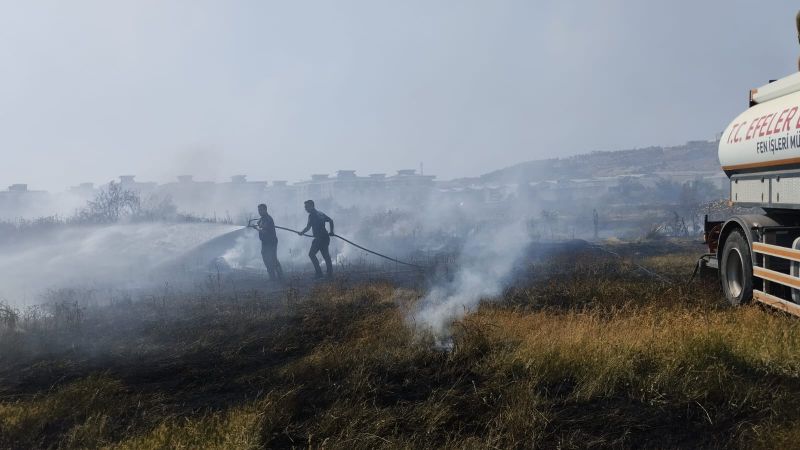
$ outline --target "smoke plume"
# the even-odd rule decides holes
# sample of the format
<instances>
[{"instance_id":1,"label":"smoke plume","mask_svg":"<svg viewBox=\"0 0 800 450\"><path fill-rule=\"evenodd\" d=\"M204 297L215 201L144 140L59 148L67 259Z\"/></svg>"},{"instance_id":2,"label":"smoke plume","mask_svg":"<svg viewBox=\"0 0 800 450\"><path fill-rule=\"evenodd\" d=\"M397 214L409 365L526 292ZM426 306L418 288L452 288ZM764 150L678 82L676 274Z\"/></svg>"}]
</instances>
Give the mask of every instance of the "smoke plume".
<instances>
[{"instance_id":1,"label":"smoke plume","mask_svg":"<svg viewBox=\"0 0 800 450\"><path fill-rule=\"evenodd\" d=\"M66 226L45 232L33 239L3 248L3 253L0 259L0 298L17 305L22 305L36 302L38 295L48 289L78 284L95 286L114 285L121 287L141 286L155 277L171 277L176 274L165 272L162 268L186 254L190 249L241 228L229 225L203 224L146 223L142 224L119 224L104 226Z\"/></svg>"},{"instance_id":2,"label":"smoke plume","mask_svg":"<svg viewBox=\"0 0 800 450\"><path fill-rule=\"evenodd\" d=\"M429 330L439 339L445 338L449 333L449 326L475 308L483 300L488 300L500 295L530 239L523 222L516 222L499 228L486 227L469 235L457 259L455 275L451 279L436 284L423 299L411 319L416 326Z\"/></svg>"}]
</instances>

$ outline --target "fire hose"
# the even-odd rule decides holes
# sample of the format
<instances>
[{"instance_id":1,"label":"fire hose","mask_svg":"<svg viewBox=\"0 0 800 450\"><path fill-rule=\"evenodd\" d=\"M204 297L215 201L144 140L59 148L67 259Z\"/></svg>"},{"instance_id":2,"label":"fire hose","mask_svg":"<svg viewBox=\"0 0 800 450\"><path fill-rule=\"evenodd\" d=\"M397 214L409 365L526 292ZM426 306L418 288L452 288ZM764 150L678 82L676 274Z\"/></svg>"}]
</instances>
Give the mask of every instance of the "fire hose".
<instances>
[{"instance_id":1,"label":"fire hose","mask_svg":"<svg viewBox=\"0 0 800 450\"><path fill-rule=\"evenodd\" d=\"M399 260L390 256L378 252L364 247L344 237L334 233L329 236L335 237L361 250L374 255L399 264L417 268L420 269L426 269L425 267L415 264ZM307 234L302 234L297 230L275 225L275 228L278 229L291 232L306 237L313 238L314 236ZM251 228L257 229L256 226L252 224L252 222L259 219L251 219L248 223L248 227Z\"/></svg>"}]
</instances>

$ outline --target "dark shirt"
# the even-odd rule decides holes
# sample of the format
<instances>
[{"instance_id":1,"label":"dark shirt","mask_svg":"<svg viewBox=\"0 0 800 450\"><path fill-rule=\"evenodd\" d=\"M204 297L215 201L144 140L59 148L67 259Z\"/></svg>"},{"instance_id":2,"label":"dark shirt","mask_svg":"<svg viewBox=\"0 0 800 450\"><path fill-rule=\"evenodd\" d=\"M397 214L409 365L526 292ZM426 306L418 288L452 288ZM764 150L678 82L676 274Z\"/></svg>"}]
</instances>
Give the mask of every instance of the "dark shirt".
<instances>
[{"instance_id":1,"label":"dark shirt","mask_svg":"<svg viewBox=\"0 0 800 450\"><path fill-rule=\"evenodd\" d=\"M258 222L259 232L259 237L262 242L269 243L277 243L278 239L277 238L275 226L273 218L268 214L261 217Z\"/></svg>"},{"instance_id":2,"label":"dark shirt","mask_svg":"<svg viewBox=\"0 0 800 450\"><path fill-rule=\"evenodd\" d=\"M313 236L316 238L329 238L329 234L325 227L325 222L332 220L329 217L320 211L315 210L309 213L308 219L308 223L305 229L311 228Z\"/></svg>"}]
</instances>

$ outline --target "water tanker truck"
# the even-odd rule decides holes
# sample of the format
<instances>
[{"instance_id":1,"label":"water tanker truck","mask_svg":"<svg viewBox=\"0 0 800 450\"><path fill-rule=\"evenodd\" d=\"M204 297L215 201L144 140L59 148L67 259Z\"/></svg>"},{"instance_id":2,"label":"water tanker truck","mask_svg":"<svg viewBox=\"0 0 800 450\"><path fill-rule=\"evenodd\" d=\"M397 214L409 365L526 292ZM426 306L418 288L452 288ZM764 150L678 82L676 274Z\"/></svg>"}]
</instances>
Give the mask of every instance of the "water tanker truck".
<instances>
[{"instance_id":1,"label":"water tanker truck","mask_svg":"<svg viewBox=\"0 0 800 450\"><path fill-rule=\"evenodd\" d=\"M721 137L718 152L720 164L730 180L730 204L746 208L759 208L764 213L735 215L724 221L705 221L705 240L709 248L708 267L718 268L724 295L731 304L740 304L755 300L800 316L800 72L750 90L749 108L730 123Z\"/></svg>"}]
</instances>

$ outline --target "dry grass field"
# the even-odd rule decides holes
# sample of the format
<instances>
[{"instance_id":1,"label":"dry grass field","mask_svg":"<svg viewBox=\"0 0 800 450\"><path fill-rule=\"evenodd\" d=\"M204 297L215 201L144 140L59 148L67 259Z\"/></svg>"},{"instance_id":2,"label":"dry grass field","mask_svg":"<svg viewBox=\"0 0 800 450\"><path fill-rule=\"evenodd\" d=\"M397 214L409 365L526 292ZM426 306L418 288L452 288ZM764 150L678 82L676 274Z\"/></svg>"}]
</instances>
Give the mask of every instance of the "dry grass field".
<instances>
[{"instance_id":1,"label":"dry grass field","mask_svg":"<svg viewBox=\"0 0 800 450\"><path fill-rule=\"evenodd\" d=\"M525 266L513 287L453 324L450 344L443 348L430 333L415 328L409 318L425 290L397 286L392 281L324 284L306 291L217 293L211 291L155 293L147 300L132 301L124 295L98 307L71 300L28 311L0 310L0 448L440 448L786 448L800 445L800 321L757 306L728 308L712 280L686 285L699 247L662 251L619 244L619 257L590 251L573 251ZM668 283L639 269L632 260L672 280Z\"/></svg>"}]
</instances>

